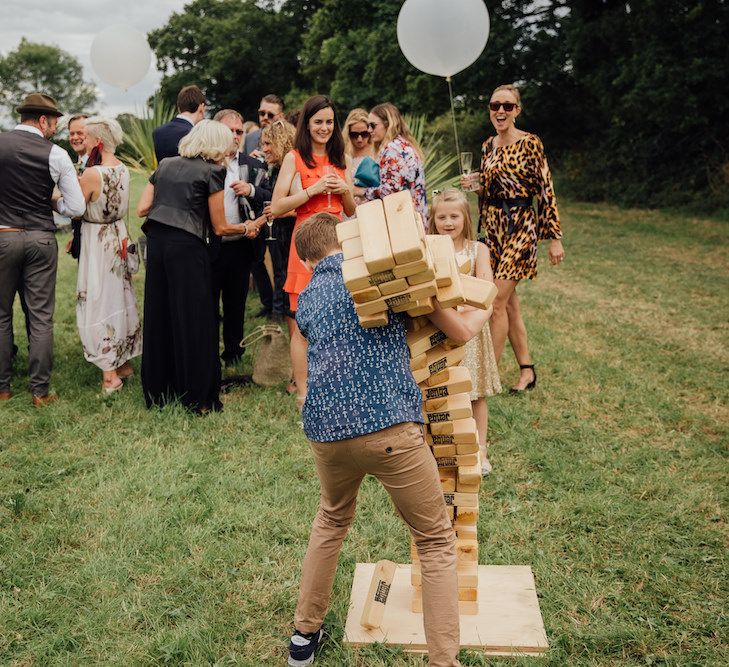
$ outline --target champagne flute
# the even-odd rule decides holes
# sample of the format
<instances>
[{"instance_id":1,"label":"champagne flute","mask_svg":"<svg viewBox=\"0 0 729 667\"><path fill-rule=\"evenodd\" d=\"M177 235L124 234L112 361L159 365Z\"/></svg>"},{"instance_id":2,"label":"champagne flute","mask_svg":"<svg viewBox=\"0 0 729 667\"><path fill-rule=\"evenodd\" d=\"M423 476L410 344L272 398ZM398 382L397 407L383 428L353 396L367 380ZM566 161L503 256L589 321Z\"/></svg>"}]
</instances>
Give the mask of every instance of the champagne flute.
<instances>
[{"instance_id":1,"label":"champagne flute","mask_svg":"<svg viewBox=\"0 0 729 667\"><path fill-rule=\"evenodd\" d=\"M273 241L277 239L272 236L272 229L274 220L270 214L266 214L266 223L269 229L269 233L266 241ZM271 201L264 201L264 208L271 206Z\"/></svg>"},{"instance_id":2,"label":"champagne flute","mask_svg":"<svg viewBox=\"0 0 729 667\"><path fill-rule=\"evenodd\" d=\"M472 166L472 152L461 152L460 155L461 172L464 177L468 177L470 175ZM467 191L471 190L470 186Z\"/></svg>"},{"instance_id":3,"label":"champagne flute","mask_svg":"<svg viewBox=\"0 0 729 667\"><path fill-rule=\"evenodd\" d=\"M332 176L336 174L334 167L330 165L324 165L324 176ZM327 191L327 211L331 210L331 192Z\"/></svg>"}]
</instances>

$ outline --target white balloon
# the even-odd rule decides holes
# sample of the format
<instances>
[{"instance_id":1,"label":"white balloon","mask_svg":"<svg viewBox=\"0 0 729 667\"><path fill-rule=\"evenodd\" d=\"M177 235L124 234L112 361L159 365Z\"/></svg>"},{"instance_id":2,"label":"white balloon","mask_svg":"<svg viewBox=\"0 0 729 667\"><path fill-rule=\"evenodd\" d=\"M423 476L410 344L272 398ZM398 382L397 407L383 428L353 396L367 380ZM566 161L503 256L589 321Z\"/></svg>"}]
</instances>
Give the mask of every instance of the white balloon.
<instances>
[{"instance_id":1,"label":"white balloon","mask_svg":"<svg viewBox=\"0 0 729 667\"><path fill-rule=\"evenodd\" d=\"M91 46L90 56L93 69L100 78L107 83L125 90L142 80L148 72L150 67L152 54L145 34L128 26L112 26L97 34Z\"/></svg>"},{"instance_id":2,"label":"white balloon","mask_svg":"<svg viewBox=\"0 0 729 667\"><path fill-rule=\"evenodd\" d=\"M397 24L397 34L400 47L407 60L417 68L426 73L446 77L451 76L471 65L481 54L488 40L490 25L488 11L483 0L405 0L399 14Z\"/></svg>"}]
</instances>

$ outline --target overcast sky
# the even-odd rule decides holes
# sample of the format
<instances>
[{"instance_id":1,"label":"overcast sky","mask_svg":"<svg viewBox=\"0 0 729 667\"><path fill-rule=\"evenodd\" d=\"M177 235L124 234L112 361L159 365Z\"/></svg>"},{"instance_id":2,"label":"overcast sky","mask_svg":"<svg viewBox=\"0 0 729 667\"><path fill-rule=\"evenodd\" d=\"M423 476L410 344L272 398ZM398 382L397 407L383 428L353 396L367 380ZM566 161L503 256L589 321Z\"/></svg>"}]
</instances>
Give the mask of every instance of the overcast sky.
<instances>
[{"instance_id":1,"label":"overcast sky","mask_svg":"<svg viewBox=\"0 0 729 667\"><path fill-rule=\"evenodd\" d=\"M126 111L131 112L139 111L146 100L157 88L161 75L156 71L154 56L149 72L141 82L133 86L126 92L103 83L92 70L90 62L90 48L96 34L105 28L125 24L146 33L165 24L172 13L181 11L188 0L55 0L0 0L0 51L3 55L16 48L23 36L34 42L57 45L77 58L84 67L86 79L94 82L98 89L97 111L113 115Z\"/></svg>"}]
</instances>

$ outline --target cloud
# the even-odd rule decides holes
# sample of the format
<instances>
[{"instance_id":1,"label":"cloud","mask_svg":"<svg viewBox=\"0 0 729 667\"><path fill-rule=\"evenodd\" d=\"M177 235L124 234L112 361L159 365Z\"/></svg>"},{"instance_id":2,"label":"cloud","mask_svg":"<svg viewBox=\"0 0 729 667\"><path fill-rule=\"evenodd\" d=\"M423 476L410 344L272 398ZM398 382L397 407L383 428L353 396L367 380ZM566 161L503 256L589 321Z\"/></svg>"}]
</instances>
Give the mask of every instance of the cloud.
<instances>
[{"instance_id":1,"label":"cloud","mask_svg":"<svg viewBox=\"0 0 729 667\"><path fill-rule=\"evenodd\" d=\"M85 78L97 85L99 96L96 110L110 115L138 111L157 88L162 75L155 68L154 57L149 72L143 80L125 92L108 85L101 81L91 68L90 57L90 48L96 34L105 28L123 24L129 25L145 33L165 25L173 12L181 12L188 0L68 0L52 4L47 0L3 0L0 4L0 53L4 54L16 48L22 37L34 42L57 45L77 58L84 68Z\"/></svg>"}]
</instances>

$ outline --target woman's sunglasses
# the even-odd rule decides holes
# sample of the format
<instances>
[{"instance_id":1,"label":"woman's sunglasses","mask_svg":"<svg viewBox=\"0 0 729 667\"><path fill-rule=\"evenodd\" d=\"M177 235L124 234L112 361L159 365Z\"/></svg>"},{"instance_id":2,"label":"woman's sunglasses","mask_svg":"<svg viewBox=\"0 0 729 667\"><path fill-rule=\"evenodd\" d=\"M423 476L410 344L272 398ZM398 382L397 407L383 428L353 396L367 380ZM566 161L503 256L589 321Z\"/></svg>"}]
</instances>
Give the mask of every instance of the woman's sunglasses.
<instances>
[{"instance_id":1,"label":"woman's sunglasses","mask_svg":"<svg viewBox=\"0 0 729 667\"><path fill-rule=\"evenodd\" d=\"M359 132L351 131L350 130L349 135L350 139L362 139L369 138L370 136L370 132L371 131L368 130Z\"/></svg>"},{"instance_id":2,"label":"woman's sunglasses","mask_svg":"<svg viewBox=\"0 0 729 667\"><path fill-rule=\"evenodd\" d=\"M502 107L507 113L512 111L518 105L514 103L506 102L489 102L489 110L496 112Z\"/></svg>"}]
</instances>

